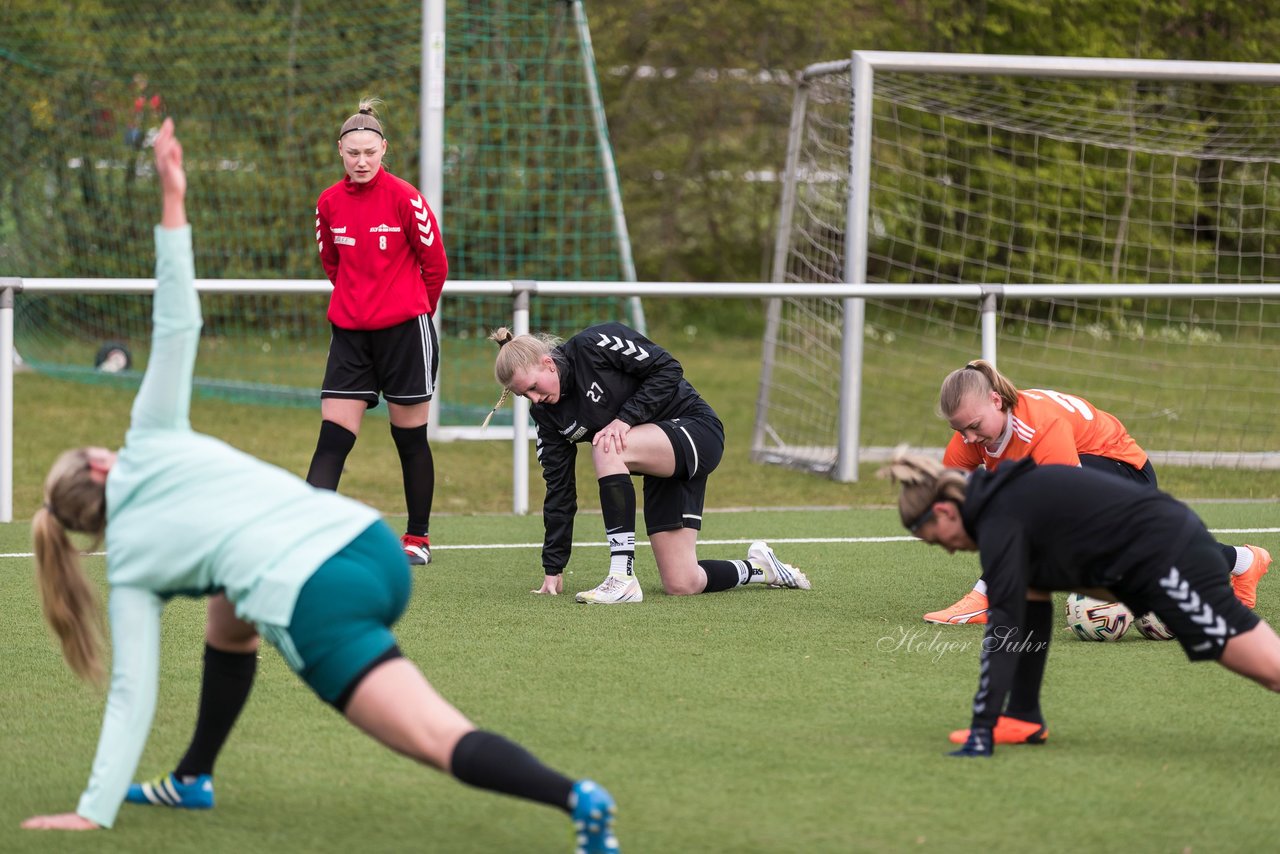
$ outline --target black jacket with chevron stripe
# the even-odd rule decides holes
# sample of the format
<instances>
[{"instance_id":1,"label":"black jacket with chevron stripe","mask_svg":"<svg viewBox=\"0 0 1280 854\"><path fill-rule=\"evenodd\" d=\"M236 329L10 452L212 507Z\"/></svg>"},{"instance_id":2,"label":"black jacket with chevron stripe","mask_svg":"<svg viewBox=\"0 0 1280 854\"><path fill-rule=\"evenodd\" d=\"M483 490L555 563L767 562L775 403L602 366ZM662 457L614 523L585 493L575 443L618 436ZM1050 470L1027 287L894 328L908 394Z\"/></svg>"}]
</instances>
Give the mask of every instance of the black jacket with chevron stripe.
<instances>
[{"instance_id":1,"label":"black jacket with chevron stripe","mask_svg":"<svg viewBox=\"0 0 1280 854\"><path fill-rule=\"evenodd\" d=\"M597 432L616 418L634 426L712 410L683 376L683 367L670 353L624 324L611 322L587 328L551 351L561 374L561 392L556 404L534 404L529 409L537 431L537 453L547 488L543 511L545 532L542 562L546 574L560 573L569 560L576 511L576 444L591 441Z\"/></svg>"},{"instance_id":2,"label":"black jacket with chevron stripe","mask_svg":"<svg viewBox=\"0 0 1280 854\"><path fill-rule=\"evenodd\" d=\"M961 516L966 531L977 544L989 602L988 624L982 645L979 689L975 699L973 726L993 727L1010 687L1022 644L1048 642L1049 638L1027 638L1024 623L1028 588L1045 592L1105 588L1141 573L1163 574L1182 553L1197 530L1209 535L1199 517L1187 506L1155 488L1089 469L1061 465L1038 466L1029 459L1004 462L993 471L976 471L970 477Z\"/></svg>"}]
</instances>

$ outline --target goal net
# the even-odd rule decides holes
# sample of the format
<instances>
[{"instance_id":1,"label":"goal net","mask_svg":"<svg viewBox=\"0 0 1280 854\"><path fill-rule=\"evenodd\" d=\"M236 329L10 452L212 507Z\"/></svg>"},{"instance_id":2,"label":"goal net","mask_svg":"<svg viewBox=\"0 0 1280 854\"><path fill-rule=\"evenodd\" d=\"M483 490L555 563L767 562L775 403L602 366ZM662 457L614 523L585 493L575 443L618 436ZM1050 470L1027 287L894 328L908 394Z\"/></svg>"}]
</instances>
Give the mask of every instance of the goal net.
<instances>
[{"instance_id":1,"label":"goal net","mask_svg":"<svg viewBox=\"0 0 1280 854\"><path fill-rule=\"evenodd\" d=\"M423 53L423 2L371 0L354 16L349 8L311 4L18 3L0 17L0 99L10 107L3 135L19 161L0 173L0 275L28 278L147 278L154 274L152 227L158 217L158 194L148 144L164 114L176 117L185 150L198 277L211 279L324 280L314 243L314 205L319 192L342 177L335 132L364 96L379 96L390 148L384 163L390 171L419 185L420 71ZM442 228L453 281L519 279L621 281L634 278L601 112L581 2L448 2L446 6ZM196 389L234 399L316 406L328 346L327 295L217 295L204 296L205 327ZM15 314L16 347L27 367L49 376L135 385L145 365L151 303L147 296L45 293L19 294ZM510 297L449 297L442 300L441 425L477 425L497 397L488 332L511 321ZM532 328L563 336L600 319L629 319L632 305L621 299L542 299L533 307ZM99 355L116 344L131 352L131 365L117 372Z\"/></svg>"},{"instance_id":2,"label":"goal net","mask_svg":"<svg viewBox=\"0 0 1280 854\"><path fill-rule=\"evenodd\" d=\"M1195 298L1003 299L998 305L998 367L1020 387L1067 390L1118 416L1157 462L1280 468L1280 288L1256 298L1217 297L1214 286L1280 283L1280 89L1280 66L1210 64L1072 60L1036 67L1034 58L964 57L969 73L910 67L913 56L937 66L952 56L870 54L885 61L874 69L869 128L854 128L854 63L839 62L810 67L797 88L773 279L785 283L982 284L1054 285L1183 283L1197 286ZM946 374L983 354L978 301L945 299L866 300L859 382L861 412L845 412L857 422L862 460L877 459L899 443L941 450L951 431L936 412L938 386ZM836 468L841 409L843 302L836 299L780 299L769 305L753 452L754 459L831 473ZM859 187L850 145L859 130L869 139L861 234L846 233ZM1003 59L1024 65L1013 72L997 62Z\"/></svg>"}]
</instances>

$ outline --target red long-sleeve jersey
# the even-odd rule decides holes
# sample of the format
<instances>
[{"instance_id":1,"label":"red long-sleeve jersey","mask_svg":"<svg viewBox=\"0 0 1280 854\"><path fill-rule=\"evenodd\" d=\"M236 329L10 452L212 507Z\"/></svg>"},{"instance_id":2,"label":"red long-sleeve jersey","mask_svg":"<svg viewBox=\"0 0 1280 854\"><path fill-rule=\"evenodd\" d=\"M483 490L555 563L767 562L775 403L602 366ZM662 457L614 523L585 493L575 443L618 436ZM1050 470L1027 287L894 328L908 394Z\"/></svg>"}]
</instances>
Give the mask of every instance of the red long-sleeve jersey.
<instances>
[{"instance_id":1,"label":"red long-sleeve jersey","mask_svg":"<svg viewBox=\"0 0 1280 854\"><path fill-rule=\"evenodd\" d=\"M359 185L347 177L323 191L316 208L316 238L324 269L334 287L327 317L337 327L358 330L384 329L435 310L449 268L435 216L414 186L381 168L370 181Z\"/></svg>"}]
</instances>

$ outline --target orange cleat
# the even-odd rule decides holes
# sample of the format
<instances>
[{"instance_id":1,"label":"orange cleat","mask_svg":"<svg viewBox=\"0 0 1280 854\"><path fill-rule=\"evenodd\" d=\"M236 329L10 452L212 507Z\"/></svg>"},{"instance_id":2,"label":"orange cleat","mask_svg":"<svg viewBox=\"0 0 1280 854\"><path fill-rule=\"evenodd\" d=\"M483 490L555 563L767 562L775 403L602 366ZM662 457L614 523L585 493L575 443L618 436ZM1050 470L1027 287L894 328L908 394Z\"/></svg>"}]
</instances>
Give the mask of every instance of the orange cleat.
<instances>
[{"instance_id":1,"label":"orange cleat","mask_svg":"<svg viewBox=\"0 0 1280 854\"><path fill-rule=\"evenodd\" d=\"M943 624L983 624L987 622L988 599L986 595L975 590L972 590L960 600L948 608L923 615L923 620L930 623Z\"/></svg>"},{"instance_id":2,"label":"orange cleat","mask_svg":"<svg viewBox=\"0 0 1280 854\"><path fill-rule=\"evenodd\" d=\"M1250 545L1244 546L1253 553L1253 560L1250 568L1243 573L1231 576L1231 583L1237 598L1247 607L1252 609L1256 606L1257 586L1262 576L1267 573L1272 559L1270 554L1266 549Z\"/></svg>"},{"instance_id":3,"label":"orange cleat","mask_svg":"<svg viewBox=\"0 0 1280 854\"><path fill-rule=\"evenodd\" d=\"M1038 745L1046 742L1049 734L1046 725L1000 715L993 731L995 744L1029 744ZM969 728L951 732L948 737L950 742L963 745L969 737Z\"/></svg>"}]
</instances>

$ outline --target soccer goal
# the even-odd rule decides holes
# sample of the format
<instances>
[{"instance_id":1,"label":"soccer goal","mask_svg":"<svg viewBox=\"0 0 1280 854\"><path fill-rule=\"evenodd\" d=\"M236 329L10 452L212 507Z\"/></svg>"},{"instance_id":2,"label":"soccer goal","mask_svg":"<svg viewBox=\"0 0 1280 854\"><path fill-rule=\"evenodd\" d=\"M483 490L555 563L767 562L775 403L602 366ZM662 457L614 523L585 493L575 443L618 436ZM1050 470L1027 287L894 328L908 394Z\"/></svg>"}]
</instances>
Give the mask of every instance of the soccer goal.
<instances>
[{"instance_id":1,"label":"soccer goal","mask_svg":"<svg viewBox=\"0 0 1280 854\"><path fill-rule=\"evenodd\" d=\"M856 479L858 459L876 459L899 443L941 450L950 430L935 412L937 389L944 375L977 357L998 358L1000 369L1020 386L1070 390L1118 416L1158 463L1280 468L1280 285L1280 213L1280 65L859 52L850 59L806 68L795 95L773 272L777 283L978 284L986 299L780 299L769 301L752 458Z\"/></svg>"},{"instance_id":2,"label":"soccer goal","mask_svg":"<svg viewBox=\"0 0 1280 854\"><path fill-rule=\"evenodd\" d=\"M22 4L0 16L0 97L15 108L5 131L13 149L27 152L22 166L0 174L0 276L81 281L86 287L21 295L14 318L17 348L30 368L48 377L135 386L145 365L151 301L145 295L92 292L98 281L151 277L157 193L148 143L165 114L175 116L185 147L198 276L211 279L325 282L314 243L314 203L321 190L344 177L335 147L336 130L364 96L378 96L390 148L383 165L421 188L441 221L453 281L509 279L629 282L635 275L583 3L534 0L412 3L369 0L354 19L347 8L294 4ZM329 341L324 287L309 293L221 293L207 297L197 392L240 401L316 407ZM440 309L442 376L432 416L454 433L478 426L497 394L488 331L510 319L510 297L451 296L447 288ZM604 318L644 325L638 300L597 296L536 302L531 328L563 336ZM127 363L105 363L96 356L113 345L131 354ZM485 437L510 436L510 409Z\"/></svg>"}]
</instances>

